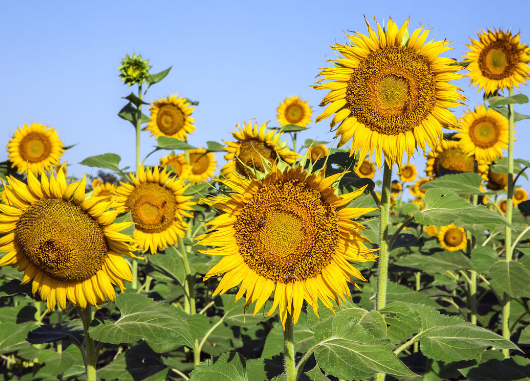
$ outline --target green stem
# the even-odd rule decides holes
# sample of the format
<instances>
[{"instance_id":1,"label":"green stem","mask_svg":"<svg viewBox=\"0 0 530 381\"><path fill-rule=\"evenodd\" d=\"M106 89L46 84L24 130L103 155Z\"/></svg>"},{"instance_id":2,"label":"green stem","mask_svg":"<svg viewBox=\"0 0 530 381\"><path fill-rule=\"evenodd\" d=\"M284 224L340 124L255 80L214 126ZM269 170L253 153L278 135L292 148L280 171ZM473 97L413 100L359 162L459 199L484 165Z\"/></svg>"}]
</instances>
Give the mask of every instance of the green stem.
<instances>
[{"instance_id":1,"label":"green stem","mask_svg":"<svg viewBox=\"0 0 530 381\"><path fill-rule=\"evenodd\" d=\"M530 230L530 226L526 227L524 231L518 236L512 245L512 248L515 248L518 243L522 238L527 231Z\"/></svg>"},{"instance_id":2,"label":"green stem","mask_svg":"<svg viewBox=\"0 0 530 381\"><path fill-rule=\"evenodd\" d=\"M379 236L380 240L379 260L377 286L376 303L376 310L379 310L385 307L386 303L386 294L388 279L389 251L388 240L388 230L391 180L392 171L385 159L382 190L382 194L380 206L380 232Z\"/></svg>"},{"instance_id":3,"label":"green stem","mask_svg":"<svg viewBox=\"0 0 530 381\"><path fill-rule=\"evenodd\" d=\"M512 260L513 249L512 244L512 232L511 227L512 219L514 182L513 175L514 170L513 155L514 125L514 113L513 104L508 104L509 116L509 125L508 148L508 183L507 198L506 219L510 225L506 227L505 232L506 261L509 262ZM503 337L509 340L511 335L509 326L510 306L511 299L509 295L505 293L503 298L502 329ZM503 349L502 352L505 358L510 358L509 349ZM509 90L509 97L513 96L513 86Z\"/></svg>"},{"instance_id":4,"label":"green stem","mask_svg":"<svg viewBox=\"0 0 530 381\"><path fill-rule=\"evenodd\" d=\"M88 329L92 320L91 307L89 304L85 309L78 307L76 307L79 314L81 318L85 334L84 339L85 348L84 349L84 355L86 371L87 381L96 381L96 372L97 356L96 349L94 345L94 342L88 333Z\"/></svg>"},{"instance_id":5,"label":"green stem","mask_svg":"<svg viewBox=\"0 0 530 381\"><path fill-rule=\"evenodd\" d=\"M411 222L414 220L414 216L409 216L401 225L396 231L393 235L388 244L389 250L391 250L394 242L398 236L401 231Z\"/></svg>"},{"instance_id":6,"label":"green stem","mask_svg":"<svg viewBox=\"0 0 530 381\"><path fill-rule=\"evenodd\" d=\"M58 340L56 343L56 349L57 353L62 353L63 349L62 340ZM63 321L63 316L62 311L59 307L58 309L57 314L57 322L60 323Z\"/></svg>"},{"instance_id":7,"label":"green stem","mask_svg":"<svg viewBox=\"0 0 530 381\"><path fill-rule=\"evenodd\" d=\"M140 103L137 108L136 125L136 173L138 173L141 164L140 153L141 128L142 120L142 104ZM133 291L138 289L138 264L137 259L133 259L132 262L133 266L132 267L132 274L133 278L132 287ZM143 99L141 83L138 86L138 98Z\"/></svg>"},{"instance_id":8,"label":"green stem","mask_svg":"<svg viewBox=\"0 0 530 381\"><path fill-rule=\"evenodd\" d=\"M293 148L293 152L297 152L296 150L297 146L296 148L297 133L295 131L293 134L292 132L291 138L292 136Z\"/></svg>"},{"instance_id":9,"label":"green stem","mask_svg":"<svg viewBox=\"0 0 530 381\"><path fill-rule=\"evenodd\" d=\"M476 325L477 321L477 273L474 271L470 271L471 275L469 285L469 296L468 303L471 308L471 323ZM468 258L471 258L472 251L476 246L476 239L468 229L467 234L467 238L468 242L467 249ZM476 206L478 202L478 195L472 195L472 206ZM475 162L475 173L479 172L478 171L478 164L479 163Z\"/></svg>"},{"instance_id":10,"label":"green stem","mask_svg":"<svg viewBox=\"0 0 530 381\"><path fill-rule=\"evenodd\" d=\"M297 372L295 360L294 339L294 326L292 316L288 311L284 331L284 352L286 381L297 381Z\"/></svg>"},{"instance_id":11,"label":"green stem","mask_svg":"<svg viewBox=\"0 0 530 381\"><path fill-rule=\"evenodd\" d=\"M421 272L417 271L419 272L415 272L415 289L416 291L420 291L421 287ZM414 342L413 352L416 353L419 351L419 344L418 342Z\"/></svg>"}]
</instances>

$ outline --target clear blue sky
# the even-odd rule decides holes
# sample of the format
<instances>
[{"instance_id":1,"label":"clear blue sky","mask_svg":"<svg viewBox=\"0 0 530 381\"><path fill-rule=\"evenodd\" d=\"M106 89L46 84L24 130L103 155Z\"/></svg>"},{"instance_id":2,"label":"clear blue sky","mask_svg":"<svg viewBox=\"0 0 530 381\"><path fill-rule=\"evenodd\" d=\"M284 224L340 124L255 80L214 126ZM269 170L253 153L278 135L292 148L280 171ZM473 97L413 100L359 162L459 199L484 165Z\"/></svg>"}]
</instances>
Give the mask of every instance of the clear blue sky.
<instances>
[{"instance_id":1,"label":"clear blue sky","mask_svg":"<svg viewBox=\"0 0 530 381\"><path fill-rule=\"evenodd\" d=\"M310 89L320 68L329 66L325 59L335 56L329 45L345 41L343 31L354 30L366 33L363 15L372 21L374 16L381 22L390 15L399 26L410 16L410 28L418 28L420 23L433 30L431 36L453 41L449 56L461 59L470 37L476 38L476 30L494 27L521 31L521 42L530 43L529 2L524 0L506 2L492 1L384 1L269 1L255 2L213 1L191 2L164 1L6 2L1 3L0 45L2 50L2 77L0 143L5 147L18 125L37 122L54 127L65 145L79 144L63 156L70 164L70 173L80 176L91 169L77 164L86 157L111 152L122 156L122 166L135 166L135 134L131 125L116 115L127 102L120 97L128 95L132 89L120 82L118 67L125 54L137 53L149 59L154 74L173 65L171 73L164 81L152 87L147 96L148 102L173 93L201 102L194 114L197 130L189 139L190 144L199 146L210 140L229 139L235 124L254 118L260 123L270 120L275 124L277 106L286 96L299 95L310 102L316 117L323 109L317 106L327 91ZM530 121L526 119L517 126L515 157L529 159ZM301 139L314 138L332 142L328 118L302 134ZM482 99L466 78L456 83L464 89L472 107ZM142 131L142 155L146 155L157 141ZM412 161L423 170L425 161L419 152ZM519 113L530 114L530 105L516 107ZM146 163L157 164L160 156L152 155ZM453 109L457 117L462 114L464 107ZM0 161L7 159L7 151L1 151ZM520 90L529 95L530 89L527 85Z\"/></svg>"}]
</instances>

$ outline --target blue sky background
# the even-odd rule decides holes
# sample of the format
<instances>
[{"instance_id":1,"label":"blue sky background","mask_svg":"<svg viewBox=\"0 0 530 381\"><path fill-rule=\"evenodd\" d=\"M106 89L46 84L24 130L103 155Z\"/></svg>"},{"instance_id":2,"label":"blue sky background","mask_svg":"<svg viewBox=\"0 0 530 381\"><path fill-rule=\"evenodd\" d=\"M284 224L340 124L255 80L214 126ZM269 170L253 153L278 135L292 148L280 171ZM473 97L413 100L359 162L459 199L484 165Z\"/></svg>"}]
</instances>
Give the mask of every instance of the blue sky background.
<instances>
[{"instance_id":1,"label":"blue sky background","mask_svg":"<svg viewBox=\"0 0 530 381\"><path fill-rule=\"evenodd\" d=\"M379 1L295 1L239 2L227 1L179 2L175 1L7 2L1 3L0 45L2 49L2 76L0 144L5 147L18 126L38 122L56 128L64 145L79 144L62 157L70 163L69 172L78 176L92 169L77 164L86 157L106 153L118 153L122 158L122 166L135 166L135 134L132 125L117 116L131 90L120 81L118 67L125 54L137 53L150 60L152 74L173 66L167 79L149 89L146 101L156 100L174 93L200 102L193 115L198 130L188 138L191 145L202 146L208 140L229 140L235 124L255 118L260 123L271 120L270 126L276 125L276 107L286 96L301 95L314 109L313 120L324 109L317 106L328 91L310 89L320 68L331 66L325 61L335 55L329 45L346 42L343 31L352 30L367 33L363 15L372 21L375 16L380 23L390 15L399 26L410 16L409 28L416 29L421 23L432 30L431 37L453 41L450 57L461 59L470 37L476 38L476 30L494 27L521 31L521 42L530 43L529 2L525 0L505 2L493 1L437 1ZM529 160L530 121L524 120L517 125L515 157ZM317 124L301 134L300 139L315 138L331 142L334 136L328 131L330 118ZM468 78L458 81L473 108L483 96L470 88ZM146 132L142 132L142 156L148 155L157 141ZM422 171L426 165L422 154L418 152L411 161ZM530 114L529 104L515 107L519 113ZM151 165L158 164L158 152L145 162ZM453 109L457 116L462 115L464 107ZM1 151L0 162L7 159L7 151ZM529 86L519 89L529 95ZM521 182L528 190L528 181Z\"/></svg>"}]
</instances>

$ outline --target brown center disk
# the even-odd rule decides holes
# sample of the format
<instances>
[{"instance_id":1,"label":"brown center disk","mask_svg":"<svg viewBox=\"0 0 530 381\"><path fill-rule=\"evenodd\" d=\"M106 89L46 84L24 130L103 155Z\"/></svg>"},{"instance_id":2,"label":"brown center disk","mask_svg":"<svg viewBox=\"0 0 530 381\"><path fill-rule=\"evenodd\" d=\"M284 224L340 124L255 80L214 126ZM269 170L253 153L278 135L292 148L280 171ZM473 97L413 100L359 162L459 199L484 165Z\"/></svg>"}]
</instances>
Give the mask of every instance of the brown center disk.
<instances>
[{"instance_id":1,"label":"brown center disk","mask_svg":"<svg viewBox=\"0 0 530 381\"><path fill-rule=\"evenodd\" d=\"M464 238L463 234L460 230L455 228L450 228L452 229L447 230L444 235L444 243L448 246L455 247L461 244Z\"/></svg>"},{"instance_id":2,"label":"brown center disk","mask_svg":"<svg viewBox=\"0 0 530 381\"><path fill-rule=\"evenodd\" d=\"M172 104L167 104L160 107L158 111L157 118L157 125L160 131L166 135L170 136L175 134L180 131L183 127L185 123L185 116L183 112L176 106Z\"/></svg>"},{"instance_id":3,"label":"brown center disk","mask_svg":"<svg viewBox=\"0 0 530 381\"><path fill-rule=\"evenodd\" d=\"M21 141L19 146L19 150L21 158L25 161L31 163L35 163L40 162L48 158L51 153L52 148L50 141L48 137L40 133L36 132L32 132L25 136Z\"/></svg>"},{"instance_id":4,"label":"brown center disk","mask_svg":"<svg viewBox=\"0 0 530 381\"><path fill-rule=\"evenodd\" d=\"M164 231L173 224L175 219L176 207L176 200L174 194L169 190L158 184L152 183L140 183L131 194L127 200L126 205L131 211L132 217L137 229L147 233L156 233Z\"/></svg>"},{"instance_id":5,"label":"brown center disk","mask_svg":"<svg viewBox=\"0 0 530 381\"><path fill-rule=\"evenodd\" d=\"M254 178L252 171L248 167L253 168L261 172L265 172L264 162L275 162L277 159L277 155L274 149L261 140L255 139L252 139L241 142L239 153L235 162L235 167L237 172L247 177Z\"/></svg>"},{"instance_id":6,"label":"brown center disk","mask_svg":"<svg viewBox=\"0 0 530 381\"><path fill-rule=\"evenodd\" d=\"M511 76L515 71L519 58L517 53L512 46L512 45L505 41L495 41L482 50L478 58L478 64L483 76L493 80L501 80Z\"/></svg>"},{"instance_id":7,"label":"brown center disk","mask_svg":"<svg viewBox=\"0 0 530 381\"><path fill-rule=\"evenodd\" d=\"M304 110L300 105L296 103L293 103L286 107L285 112L285 116L287 121L292 124L296 124L303 120L304 116Z\"/></svg>"}]
</instances>

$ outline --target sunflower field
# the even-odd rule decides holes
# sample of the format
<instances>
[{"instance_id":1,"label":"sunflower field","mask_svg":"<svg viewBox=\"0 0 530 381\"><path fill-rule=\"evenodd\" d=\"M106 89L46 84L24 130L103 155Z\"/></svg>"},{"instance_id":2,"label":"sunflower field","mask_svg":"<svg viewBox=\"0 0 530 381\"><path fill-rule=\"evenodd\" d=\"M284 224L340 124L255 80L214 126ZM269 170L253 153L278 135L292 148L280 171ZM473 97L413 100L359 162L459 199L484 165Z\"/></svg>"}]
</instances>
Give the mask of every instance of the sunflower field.
<instances>
[{"instance_id":1,"label":"sunflower field","mask_svg":"<svg viewBox=\"0 0 530 381\"><path fill-rule=\"evenodd\" d=\"M410 29L408 20L399 26L391 18L367 23L364 30L346 32L346 43L330 46L335 56L321 67L312 89L323 90L320 114L301 96L288 96L278 105L276 122L241 120L221 143L204 138L202 148L189 145L188 136L202 133L192 114L200 102L175 93L156 100L147 92L171 74L171 68L155 73L146 58L135 54L125 56L117 70L127 90L118 117L133 125L136 136L136 168L122 167L119 151L84 158L85 176L69 175L68 151L77 147L64 145L56 129L40 123L21 124L7 143L7 161L0 163L0 379L5 380L244 380L249 381L282 380L530 380L530 200L520 183L530 162L514 156L515 133L530 117L514 110L530 100L518 90L530 77L530 47L513 31L495 28L478 31L461 60L446 57L451 43L423 28ZM451 82L466 77L483 95L483 103L471 105L463 91ZM311 135L310 124L329 122L332 133L326 141ZM144 158L140 153L141 131L148 131L156 147ZM414 154L425 157L424 175L409 160ZM158 166L144 164L147 157L157 157ZM380 170L383 181L372 180ZM461 119L453 112L463 107Z\"/></svg>"}]
</instances>

